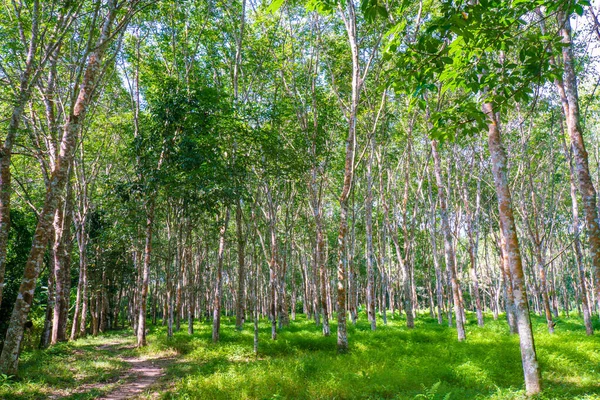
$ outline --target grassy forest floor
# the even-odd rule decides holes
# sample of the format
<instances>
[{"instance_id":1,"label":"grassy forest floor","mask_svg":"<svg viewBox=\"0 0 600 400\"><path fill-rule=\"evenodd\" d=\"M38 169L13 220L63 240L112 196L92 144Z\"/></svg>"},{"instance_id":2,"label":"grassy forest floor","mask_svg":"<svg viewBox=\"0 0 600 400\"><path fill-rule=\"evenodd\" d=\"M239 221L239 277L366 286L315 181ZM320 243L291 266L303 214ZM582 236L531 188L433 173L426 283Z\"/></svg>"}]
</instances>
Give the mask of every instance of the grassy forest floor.
<instances>
[{"instance_id":1,"label":"grassy forest floor","mask_svg":"<svg viewBox=\"0 0 600 400\"><path fill-rule=\"evenodd\" d=\"M186 325L168 341L164 326L152 327L148 338L149 346L139 350L134 348L134 338L129 331L112 332L101 336L57 345L45 351L23 352L19 378L0 377L0 399L31 399L54 398L91 399L121 391L138 378L131 371L131 360L142 360L161 366L163 373L150 388L144 388L141 398L192 399L486 399L524 399L521 364L517 336L509 336L506 321L487 318L484 329L477 326L473 315L469 315L466 342L458 343L454 329L439 325L427 316L417 318L415 330L406 330L404 318L389 319L386 327L379 321L378 330L372 333L365 317L355 326L349 326L350 353L342 355L336 354L335 322L332 326L332 337L322 337L320 328L302 316L279 332L277 341L270 341L270 326L266 320L261 322L258 360L253 353L253 330L250 322L241 333L235 330L233 319L223 318L220 344L211 344L211 323L196 323L194 336L188 335ZM555 335L547 334L544 318L533 317L539 361L543 372L544 392L538 399L600 399L600 341L597 336L588 338L579 319L558 318ZM600 324L596 319L594 328L600 331Z\"/></svg>"}]
</instances>

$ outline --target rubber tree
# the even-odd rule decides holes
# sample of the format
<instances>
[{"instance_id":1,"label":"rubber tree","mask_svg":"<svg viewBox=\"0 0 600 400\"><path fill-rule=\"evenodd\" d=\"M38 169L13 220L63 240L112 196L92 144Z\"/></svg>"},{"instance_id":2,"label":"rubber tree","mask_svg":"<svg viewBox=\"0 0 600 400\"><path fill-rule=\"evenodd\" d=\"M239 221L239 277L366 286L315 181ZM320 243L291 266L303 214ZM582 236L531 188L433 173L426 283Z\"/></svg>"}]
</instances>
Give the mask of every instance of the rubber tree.
<instances>
[{"instance_id":1,"label":"rubber tree","mask_svg":"<svg viewBox=\"0 0 600 400\"><path fill-rule=\"evenodd\" d=\"M103 62L109 45L118 38L118 34L127 24L137 5L137 1L119 3L115 0L110 0L104 8L104 15L98 19L95 27L99 32L94 48L85 59L79 92L64 127L60 147L59 155L50 179L51 184L45 194L44 205L40 213L33 239L32 247L25 267L24 274L13 310L3 349L0 355L0 372L13 375L17 373L20 349L25 326L33 300L33 296L47 244L51 235L51 228L58 200L64 190L68 175L69 166L73 158L77 137L82 125L89 106L96 94L100 77L103 69ZM118 16L126 5L125 15Z\"/></svg>"}]
</instances>

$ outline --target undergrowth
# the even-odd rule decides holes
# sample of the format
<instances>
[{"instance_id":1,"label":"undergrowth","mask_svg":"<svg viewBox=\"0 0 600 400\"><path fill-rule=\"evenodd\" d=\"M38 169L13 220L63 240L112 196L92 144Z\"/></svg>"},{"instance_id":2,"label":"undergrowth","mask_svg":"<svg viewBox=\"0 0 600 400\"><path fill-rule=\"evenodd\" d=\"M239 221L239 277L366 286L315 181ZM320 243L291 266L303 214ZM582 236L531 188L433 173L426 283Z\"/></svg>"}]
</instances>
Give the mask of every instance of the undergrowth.
<instances>
[{"instance_id":1,"label":"undergrowth","mask_svg":"<svg viewBox=\"0 0 600 400\"><path fill-rule=\"evenodd\" d=\"M162 327L154 330L149 351L164 351L169 347L183 356L168 368L168 377L176 382L174 389L162 396L168 399L453 399L525 399L518 338L509 334L505 321L488 318L484 328L477 327L474 315L470 315L467 327L467 341L460 343L456 341L456 331L426 316L419 317L413 330L406 329L404 319L397 316L384 325L379 320L376 332L372 331L364 316L356 326L349 325L350 353L342 355L336 353L335 322L332 322L332 336L323 338L320 328L302 316L280 331L276 341L270 340L270 326L265 320L259 325L260 337L258 357L252 353L253 333L252 324L248 323L243 331L235 331L234 319L224 318L220 344L211 343L211 323L196 323L194 336L190 336L183 330L170 339L166 338ZM595 337L587 337L580 321L575 319L558 318L555 335L547 334L544 319L533 317L539 361L543 372L544 392L538 399L600 399L600 341Z\"/></svg>"},{"instance_id":2,"label":"undergrowth","mask_svg":"<svg viewBox=\"0 0 600 400\"><path fill-rule=\"evenodd\" d=\"M132 348L135 338L127 330L60 344L49 349L23 352L21 360L19 377L0 376L0 399L41 399L51 397L78 399L94 398L115 388L128 366L121 357L157 357L171 359L165 364L166 372L157 389L163 399L403 399L448 400L473 399L525 399L518 338L509 334L505 321L487 318L484 328L477 327L474 315L468 315L467 341L457 342L455 329L438 325L436 320L423 315L417 318L414 330L407 329L403 318L397 315L384 326L379 319L377 329L373 333L363 314L356 326L349 324L350 353L339 355L336 351L336 323L332 321L332 337L323 337L320 328L301 315L280 331L276 341L270 340L270 324L264 319L259 326L259 353L254 355L252 323L247 323L243 330L237 332L233 318L222 318L221 342L212 344L210 322L196 322L194 335L188 335L186 325L169 340L166 336L166 328L162 326L150 327L146 349ZM533 317L536 345L543 378L544 392L535 399L600 399L600 342L597 337L587 337L579 319L558 318L555 335L548 335L543 318Z\"/></svg>"}]
</instances>

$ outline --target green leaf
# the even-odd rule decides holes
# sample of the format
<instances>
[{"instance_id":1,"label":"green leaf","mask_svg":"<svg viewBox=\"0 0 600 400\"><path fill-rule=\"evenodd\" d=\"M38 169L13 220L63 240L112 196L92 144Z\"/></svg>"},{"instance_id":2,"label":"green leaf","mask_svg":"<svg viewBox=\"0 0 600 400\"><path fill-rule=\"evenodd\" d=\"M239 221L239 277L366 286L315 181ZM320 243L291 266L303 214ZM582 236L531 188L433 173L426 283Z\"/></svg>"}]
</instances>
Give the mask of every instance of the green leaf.
<instances>
[{"instance_id":1,"label":"green leaf","mask_svg":"<svg viewBox=\"0 0 600 400\"><path fill-rule=\"evenodd\" d=\"M273 14L279 10L283 4L285 0L273 0L267 9L267 12Z\"/></svg>"}]
</instances>

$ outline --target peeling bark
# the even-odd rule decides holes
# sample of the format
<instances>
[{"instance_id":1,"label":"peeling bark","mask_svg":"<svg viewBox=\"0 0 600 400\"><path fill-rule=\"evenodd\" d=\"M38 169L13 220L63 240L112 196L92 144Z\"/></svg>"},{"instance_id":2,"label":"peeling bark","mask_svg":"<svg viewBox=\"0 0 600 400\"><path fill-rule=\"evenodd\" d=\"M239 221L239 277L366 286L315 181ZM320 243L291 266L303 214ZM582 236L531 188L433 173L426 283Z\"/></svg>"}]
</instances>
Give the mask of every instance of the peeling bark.
<instances>
[{"instance_id":1,"label":"peeling bark","mask_svg":"<svg viewBox=\"0 0 600 400\"><path fill-rule=\"evenodd\" d=\"M560 81L556 82L563 105L567 128L571 143L575 170L579 185L579 189L582 199L590 256L592 263L596 300L600 309L600 228L598 220L597 195L590 173L588 161L588 155L583 137L583 133L580 122L580 118L577 81L573 53L571 35L570 16L560 12L559 21L562 27L560 32L563 44L562 52L564 75L563 89L560 88Z\"/></svg>"},{"instance_id":2,"label":"peeling bark","mask_svg":"<svg viewBox=\"0 0 600 400\"><path fill-rule=\"evenodd\" d=\"M529 396L541 392L541 379L530 318L528 301L520 251L513 211L512 198L509 188L507 166L507 158L501 140L501 136L495 112L491 103L485 103L482 108L488 119L488 143L492 164L492 169L497 197L501 228L505 239L505 252L510 270L515 309L515 314L517 323L526 391Z\"/></svg>"},{"instance_id":3,"label":"peeling bark","mask_svg":"<svg viewBox=\"0 0 600 400\"><path fill-rule=\"evenodd\" d=\"M466 337L462 315L462 303L460 291L460 283L457 274L455 262L455 256L452 235L450 227L447 208L446 195L447 190L442 179L441 172L441 164L438 152L438 144L436 140L432 140L431 145L434 162L434 172L438 189L438 197L442 227L442 231L444 239L444 245L446 266L449 273L452 289L454 306L458 340L463 341Z\"/></svg>"},{"instance_id":4,"label":"peeling bark","mask_svg":"<svg viewBox=\"0 0 600 400\"><path fill-rule=\"evenodd\" d=\"M95 49L88 57L78 95L73 108L64 127L60 148L59 155L50 179L50 184L45 195L44 205L40 214L33 238L31 251L25 266L24 275L12 313L10 323L0 358L0 372L10 375L15 375L18 370L19 355L24 329L31 307L37 279L39 275L44 252L51 235L51 229L54 215L59 197L63 191L67 180L68 167L72 159L78 132L97 85L97 78L100 73L102 59L108 45L112 39L111 33L116 13L116 0L110 0L108 7L108 14L104 20L100 36Z\"/></svg>"},{"instance_id":5,"label":"peeling bark","mask_svg":"<svg viewBox=\"0 0 600 400\"><path fill-rule=\"evenodd\" d=\"M24 67L20 79L17 99L13 106L12 114L10 119L6 137L0 151L0 305L2 304L7 252L8 239L10 228L10 205L12 189L11 188L11 173L10 168L11 162L12 148L17 136L18 130L25 107L31 96L33 86L32 81L34 77L34 66L38 44L38 39L40 20L40 4L39 0L34 0L32 10L31 33Z\"/></svg>"}]
</instances>

